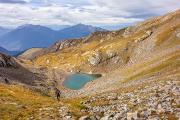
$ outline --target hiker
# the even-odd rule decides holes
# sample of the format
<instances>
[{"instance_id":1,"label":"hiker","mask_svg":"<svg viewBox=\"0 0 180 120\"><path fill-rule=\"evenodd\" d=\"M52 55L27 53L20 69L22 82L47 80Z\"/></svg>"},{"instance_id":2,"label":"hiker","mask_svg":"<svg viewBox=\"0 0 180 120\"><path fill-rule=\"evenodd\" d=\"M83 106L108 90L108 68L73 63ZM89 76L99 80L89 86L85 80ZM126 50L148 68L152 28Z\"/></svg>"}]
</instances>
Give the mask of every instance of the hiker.
<instances>
[{"instance_id":1,"label":"hiker","mask_svg":"<svg viewBox=\"0 0 180 120\"><path fill-rule=\"evenodd\" d=\"M6 84L10 84L9 80L6 78L4 80Z\"/></svg>"},{"instance_id":2,"label":"hiker","mask_svg":"<svg viewBox=\"0 0 180 120\"><path fill-rule=\"evenodd\" d=\"M55 88L55 92L58 102L60 99L60 97L61 93L59 89Z\"/></svg>"}]
</instances>

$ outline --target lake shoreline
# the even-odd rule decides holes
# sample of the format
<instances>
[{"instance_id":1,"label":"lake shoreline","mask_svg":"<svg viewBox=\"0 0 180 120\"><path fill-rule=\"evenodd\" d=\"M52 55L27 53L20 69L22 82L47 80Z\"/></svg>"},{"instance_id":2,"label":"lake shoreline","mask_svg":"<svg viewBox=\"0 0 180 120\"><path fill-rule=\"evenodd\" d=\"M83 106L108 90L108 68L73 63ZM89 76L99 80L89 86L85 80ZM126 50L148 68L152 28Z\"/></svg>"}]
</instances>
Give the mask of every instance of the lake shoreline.
<instances>
[{"instance_id":1,"label":"lake shoreline","mask_svg":"<svg viewBox=\"0 0 180 120\"><path fill-rule=\"evenodd\" d=\"M87 83L97 79L103 76L102 74L95 74L83 73L75 72L73 73L67 73L67 74L63 81L62 80L62 85L65 89L75 91L82 89ZM69 79L67 78L73 77L73 75L80 77L82 76L80 75L84 75L82 77L86 77L87 75L88 79L89 79L91 80L87 80L88 81L81 85L83 86L75 89L71 89L70 87L67 87L69 86L65 84L69 84L65 82L68 82ZM86 82L86 79L84 78L82 79L85 79ZM80 83L80 82L81 81L77 82ZM83 78L79 78L81 79ZM74 83L74 80L73 81Z\"/></svg>"}]
</instances>

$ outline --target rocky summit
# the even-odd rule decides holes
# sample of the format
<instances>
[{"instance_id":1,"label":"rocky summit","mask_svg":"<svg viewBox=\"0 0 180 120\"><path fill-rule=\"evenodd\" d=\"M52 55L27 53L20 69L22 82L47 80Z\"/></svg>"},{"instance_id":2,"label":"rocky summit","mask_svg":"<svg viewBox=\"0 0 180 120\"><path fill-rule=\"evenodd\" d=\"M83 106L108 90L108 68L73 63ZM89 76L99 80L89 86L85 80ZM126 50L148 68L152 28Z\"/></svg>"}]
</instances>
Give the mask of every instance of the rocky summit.
<instances>
[{"instance_id":1,"label":"rocky summit","mask_svg":"<svg viewBox=\"0 0 180 120\"><path fill-rule=\"evenodd\" d=\"M0 119L21 119L34 120L38 119L49 120L180 120L180 31L180 10L177 11L169 13L163 16L155 17L123 29L115 31L101 31L95 32L88 36L78 39L70 39L57 42L47 48L31 48L15 58L0 53ZM100 75L101 77L86 83L81 89L73 90L64 86L64 82L72 75L77 73L82 74ZM57 89L60 90L60 101L56 100L57 94Z\"/></svg>"}]
</instances>

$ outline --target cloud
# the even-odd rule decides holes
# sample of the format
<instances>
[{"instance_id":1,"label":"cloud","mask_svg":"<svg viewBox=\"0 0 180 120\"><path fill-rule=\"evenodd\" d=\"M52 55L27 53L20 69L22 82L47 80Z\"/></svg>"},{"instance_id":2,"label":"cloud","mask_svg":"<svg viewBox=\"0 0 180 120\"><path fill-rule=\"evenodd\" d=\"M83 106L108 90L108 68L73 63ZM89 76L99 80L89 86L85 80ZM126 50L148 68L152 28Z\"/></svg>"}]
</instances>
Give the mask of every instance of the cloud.
<instances>
[{"instance_id":1,"label":"cloud","mask_svg":"<svg viewBox=\"0 0 180 120\"><path fill-rule=\"evenodd\" d=\"M97 0L42 0L0 0L0 21L0 26L16 26L24 24L29 24L52 25L62 25L82 23L86 24L99 25L125 24L138 22L150 17L164 14L168 12L173 11L180 8L179 0L158 0L154 1L150 0ZM21 4L1 4L6 2L7 3L21 3ZM22 4L23 3L27 4Z\"/></svg>"},{"instance_id":2,"label":"cloud","mask_svg":"<svg viewBox=\"0 0 180 120\"><path fill-rule=\"evenodd\" d=\"M176 9L180 8L180 5L179 0L155 0L157 1L151 0L100 0L102 1L96 0L92 0L91 2L94 6L98 6L100 8L106 8L118 15L118 13L120 13L119 15L123 15L125 17L145 18L150 17L157 15L161 15ZM121 13L125 13L126 14L121 14Z\"/></svg>"},{"instance_id":3,"label":"cloud","mask_svg":"<svg viewBox=\"0 0 180 120\"><path fill-rule=\"evenodd\" d=\"M4 3L13 4L24 4L28 1L22 0L0 0L0 3Z\"/></svg>"}]
</instances>

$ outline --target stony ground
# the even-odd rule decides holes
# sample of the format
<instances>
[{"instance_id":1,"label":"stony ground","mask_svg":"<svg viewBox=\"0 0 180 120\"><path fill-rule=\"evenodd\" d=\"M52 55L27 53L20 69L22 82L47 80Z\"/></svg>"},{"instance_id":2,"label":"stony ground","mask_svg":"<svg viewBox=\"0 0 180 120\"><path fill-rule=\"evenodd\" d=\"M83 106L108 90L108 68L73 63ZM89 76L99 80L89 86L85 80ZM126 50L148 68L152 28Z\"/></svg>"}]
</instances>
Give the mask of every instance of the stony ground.
<instances>
[{"instance_id":1,"label":"stony ground","mask_svg":"<svg viewBox=\"0 0 180 120\"><path fill-rule=\"evenodd\" d=\"M51 97L45 96L41 94L31 91L26 88L13 85L6 85L0 84L0 120L16 120L14 119L22 120L20 119L27 120L79 120L133 120L131 119L138 120L180 120L180 84L179 77L172 79L154 79L149 82L144 83L140 84L135 84L132 86L123 87L118 90L107 93L100 94L81 98L62 98L59 102Z\"/></svg>"},{"instance_id":2,"label":"stony ground","mask_svg":"<svg viewBox=\"0 0 180 120\"><path fill-rule=\"evenodd\" d=\"M125 91L123 90L95 96L96 97L89 97L88 100L82 102L82 103L86 108L80 111L90 114L81 118L81 120L91 119L94 118L102 120L129 120L133 119L137 120L141 119L144 120L148 119L149 120L159 120L161 119L166 120L170 119L173 120L180 119L180 83L179 79L175 79L177 80L158 81L150 82L152 83L148 85L138 86L134 86L137 88L130 88L129 90Z\"/></svg>"},{"instance_id":3,"label":"stony ground","mask_svg":"<svg viewBox=\"0 0 180 120\"><path fill-rule=\"evenodd\" d=\"M60 119L67 120L73 120L77 119L82 120L133 120L131 119L138 120L176 120L180 119L180 82L178 78L177 79L161 80L154 80L147 84L136 85L132 87L124 88L117 91L114 91L110 93L106 93L84 98L79 98L79 100L75 99L74 102L70 102L68 106L64 106L58 108ZM59 119L59 117L54 118L53 114L50 114L54 108L50 108L46 109L48 108L41 109L41 115L48 115L48 118ZM75 106L78 111L73 111ZM72 100L62 100L64 101L74 101ZM79 112L77 117L77 113L74 112ZM75 103L77 105L72 105Z\"/></svg>"},{"instance_id":4,"label":"stony ground","mask_svg":"<svg viewBox=\"0 0 180 120\"><path fill-rule=\"evenodd\" d=\"M57 45L48 48L48 53L31 61L17 59L4 55L0 55L0 83L0 107L0 120L79 120L151 120L180 120L180 74L180 26L179 22L180 11L178 11L159 17L145 21L133 27L129 27L125 29L117 31L96 33L86 38L81 42L74 46L70 43L74 41L66 41ZM63 72L68 72L105 73L105 75L97 80L90 82L78 91L73 91L63 87L62 84L67 75ZM56 87L62 90L62 99L59 101L52 97L54 92L53 89ZM5 85L4 83L5 78L9 79L11 84ZM19 84L12 85L15 81ZM20 84L25 84L23 88ZM39 89L33 89L35 87Z\"/></svg>"}]
</instances>

